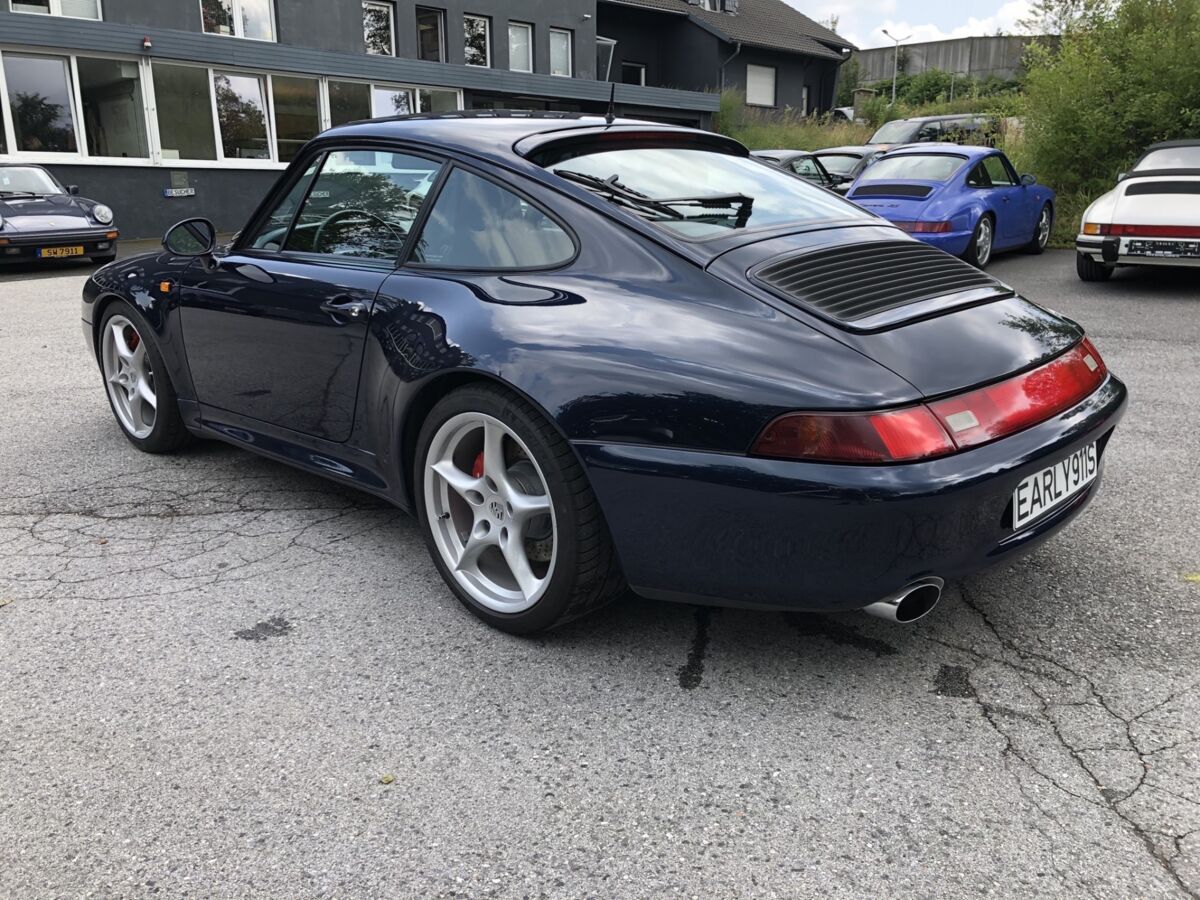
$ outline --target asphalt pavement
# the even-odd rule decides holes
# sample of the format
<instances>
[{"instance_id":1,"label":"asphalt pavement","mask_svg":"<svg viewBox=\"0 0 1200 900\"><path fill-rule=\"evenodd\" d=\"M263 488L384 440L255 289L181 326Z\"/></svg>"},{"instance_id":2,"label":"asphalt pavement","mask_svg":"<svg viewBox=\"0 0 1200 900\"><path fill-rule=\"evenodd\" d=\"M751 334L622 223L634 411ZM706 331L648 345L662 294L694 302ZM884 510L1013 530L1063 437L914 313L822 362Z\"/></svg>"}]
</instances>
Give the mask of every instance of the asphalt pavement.
<instances>
[{"instance_id":1,"label":"asphalt pavement","mask_svg":"<svg viewBox=\"0 0 1200 900\"><path fill-rule=\"evenodd\" d=\"M825 616L704 609L628 598L595 616L532 640L502 635L473 620L443 587L412 519L374 499L220 444L206 443L171 458L138 454L118 431L80 333L78 295L90 267L72 262L0 275L0 897L719 897L1198 897L1200 886L1200 274L1123 272L1105 285L1078 282L1070 252L1000 258L991 271L1029 296L1084 323L1110 366L1131 386L1131 409L1107 451L1104 487L1085 515L1031 556L950 586L935 614L909 627L851 614Z\"/></svg>"}]
</instances>

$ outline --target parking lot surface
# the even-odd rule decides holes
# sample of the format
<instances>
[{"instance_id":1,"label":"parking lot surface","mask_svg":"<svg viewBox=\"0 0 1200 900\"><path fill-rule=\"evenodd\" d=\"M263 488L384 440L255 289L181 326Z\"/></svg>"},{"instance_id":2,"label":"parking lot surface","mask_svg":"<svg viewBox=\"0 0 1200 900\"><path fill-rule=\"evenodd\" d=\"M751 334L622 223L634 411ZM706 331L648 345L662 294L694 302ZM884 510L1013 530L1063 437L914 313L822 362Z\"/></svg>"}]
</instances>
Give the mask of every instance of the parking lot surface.
<instances>
[{"instance_id":1,"label":"parking lot surface","mask_svg":"<svg viewBox=\"0 0 1200 900\"><path fill-rule=\"evenodd\" d=\"M205 443L172 458L141 455L118 432L80 333L78 297L88 266L0 272L0 773L0 897L192 895L197 896L799 897L820 896L1182 897L1200 895L1200 287L1196 274L1121 272L1107 285L1078 282L1070 252L999 259L991 271L1027 295L1084 323L1109 364L1131 387L1131 408L1108 450L1102 491L1084 516L1033 555L949 587L938 610L914 626L897 626L856 614L825 616L700 609L632 598L536 640L505 636L473 620L443 587L412 519L376 500L219 444Z\"/></svg>"}]
</instances>

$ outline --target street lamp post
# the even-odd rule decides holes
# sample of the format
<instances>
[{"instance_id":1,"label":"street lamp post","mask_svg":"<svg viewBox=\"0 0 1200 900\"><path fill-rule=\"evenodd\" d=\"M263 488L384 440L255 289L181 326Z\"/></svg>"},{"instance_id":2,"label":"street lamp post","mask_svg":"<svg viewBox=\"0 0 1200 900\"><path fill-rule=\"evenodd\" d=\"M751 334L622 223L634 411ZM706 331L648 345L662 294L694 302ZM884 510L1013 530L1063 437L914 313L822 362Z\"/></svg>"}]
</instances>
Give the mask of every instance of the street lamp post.
<instances>
[{"instance_id":1,"label":"street lamp post","mask_svg":"<svg viewBox=\"0 0 1200 900\"><path fill-rule=\"evenodd\" d=\"M892 95L890 105L894 106L896 98L896 93L898 69L898 53L900 44L904 41L909 39L911 35L901 38L896 38L885 28L880 30L887 36L895 42L895 48L893 74Z\"/></svg>"}]
</instances>

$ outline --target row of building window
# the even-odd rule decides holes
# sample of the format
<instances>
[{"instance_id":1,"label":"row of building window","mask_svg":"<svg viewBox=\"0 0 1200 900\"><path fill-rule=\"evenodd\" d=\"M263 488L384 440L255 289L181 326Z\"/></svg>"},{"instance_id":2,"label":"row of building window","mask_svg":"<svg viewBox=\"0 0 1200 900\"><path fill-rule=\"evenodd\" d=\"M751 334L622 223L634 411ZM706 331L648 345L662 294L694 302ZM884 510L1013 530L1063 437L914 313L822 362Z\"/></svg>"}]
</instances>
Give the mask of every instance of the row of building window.
<instances>
[{"instance_id":1,"label":"row of building window","mask_svg":"<svg viewBox=\"0 0 1200 900\"><path fill-rule=\"evenodd\" d=\"M156 162L233 160L284 163L293 159L301 146L323 129L356 120L424 111L448 111L462 108L460 91L428 86L389 85L331 78L239 71L166 62L77 55L68 57L6 51L0 54L0 154L33 155L57 162L79 157L103 160L127 159Z\"/></svg>"},{"instance_id":2,"label":"row of building window","mask_svg":"<svg viewBox=\"0 0 1200 900\"><path fill-rule=\"evenodd\" d=\"M205 33L268 41L277 40L272 0L199 0L202 28ZM389 0L362 0L365 51L378 55L396 56L396 6ZM446 63L446 21L444 9L417 7L415 24L419 59ZM492 67L491 18L467 13L463 18L463 38L464 58L467 65ZM102 19L100 0L9 0L12 11L92 19ZM526 72L533 72L533 24L508 22L509 69ZM573 32L568 29L552 27L549 31L550 47L550 71L552 75L569 77L573 75Z\"/></svg>"}]
</instances>

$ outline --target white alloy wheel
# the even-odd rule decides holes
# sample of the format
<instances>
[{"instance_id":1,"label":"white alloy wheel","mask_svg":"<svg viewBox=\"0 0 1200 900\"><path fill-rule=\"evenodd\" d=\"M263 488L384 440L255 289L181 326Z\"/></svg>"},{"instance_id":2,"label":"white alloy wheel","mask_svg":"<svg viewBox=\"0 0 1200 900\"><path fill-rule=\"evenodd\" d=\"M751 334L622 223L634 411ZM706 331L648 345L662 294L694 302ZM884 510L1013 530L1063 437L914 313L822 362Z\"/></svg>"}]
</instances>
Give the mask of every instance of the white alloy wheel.
<instances>
[{"instance_id":1,"label":"white alloy wheel","mask_svg":"<svg viewBox=\"0 0 1200 900\"><path fill-rule=\"evenodd\" d=\"M101 339L101 359L105 384L115 412L123 428L135 438L146 439L153 431L157 415L157 397L154 385L154 376L145 342L133 323L123 315L114 315L106 323Z\"/></svg>"},{"instance_id":2,"label":"white alloy wheel","mask_svg":"<svg viewBox=\"0 0 1200 900\"><path fill-rule=\"evenodd\" d=\"M1052 223L1052 217L1050 208L1047 204L1042 210L1037 225L1037 244L1039 248L1044 249L1048 242L1051 233Z\"/></svg>"},{"instance_id":3,"label":"white alloy wheel","mask_svg":"<svg viewBox=\"0 0 1200 900\"><path fill-rule=\"evenodd\" d=\"M446 420L434 434L426 456L423 490L428 522L437 551L458 585L477 603L494 612L512 614L530 609L543 597L554 571L558 548L558 534L554 510L543 473L528 448L514 432L499 419L481 412L462 412Z\"/></svg>"},{"instance_id":4,"label":"white alloy wheel","mask_svg":"<svg viewBox=\"0 0 1200 900\"><path fill-rule=\"evenodd\" d=\"M975 254L978 267L982 269L987 265L990 260L994 239L994 231L991 219L985 216L978 223L975 240Z\"/></svg>"}]
</instances>

